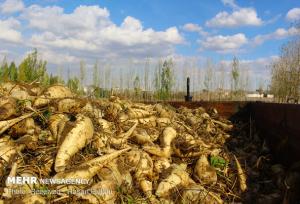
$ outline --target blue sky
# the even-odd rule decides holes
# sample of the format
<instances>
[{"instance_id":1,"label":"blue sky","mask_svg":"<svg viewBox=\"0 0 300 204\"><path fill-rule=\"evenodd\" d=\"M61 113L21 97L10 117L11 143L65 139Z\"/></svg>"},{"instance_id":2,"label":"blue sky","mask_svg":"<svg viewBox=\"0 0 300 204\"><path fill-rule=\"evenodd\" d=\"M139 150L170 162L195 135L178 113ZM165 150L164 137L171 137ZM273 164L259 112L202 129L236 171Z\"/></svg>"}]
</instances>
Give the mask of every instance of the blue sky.
<instances>
[{"instance_id":1,"label":"blue sky","mask_svg":"<svg viewBox=\"0 0 300 204\"><path fill-rule=\"evenodd\" d=\"M248 1L234 1L240 8L248 8L250 7L255 9L259 18L267 23L261 26L244 26L216 28L209 28L205 27L205 22L213 17L221 11L231 12L234 10L229 5L225 5L221 0L192 0L187 2L180 0L128 0L124 1L110 0L97 1L95 0L86 0L83 5L98 5L107 8L110 12L110 19L119 26L127 16L131 16L140 20L145 28L152 28L156 30L164 30L172 26L180 28L187 23L192 23L197 24L207 31L223 35L233 35L236 33L243 33L249 38L253 38L257 35L262 34L268 34L273 32L279 28L288 28L292 22L286 19L286 14L293 8L300 7L300 2L296 0L287 0L274 2L273 0L266 0L260 1L256 0ZM248 59L254 59L260 57L267 57L273 55L277 55L282 43L286 41L286 38L278 40L271 40L266 42L262 45L251 49L244 53L238 54ZM186 32L182 34L186 39L189 44L180 46L176 49L177 53L190 56L198 55L200 54L210 56L223 56L231 58L233 55L221 55L214 52L205 52L199 53L197 41L200 36L196 33L190 33ZM25 1L26 5L38 4L43 6L56 5L60 6L65 9L65 13L72 13L75 8L82 4L82 1L50 1Z\"/></svg>"},{"instance_id":2,"label":"blue sky","mask_svg":"<svg viewBox=\"0 0 300 204\"><path fill-rule=\"evenodd\" d=\"M155 59L170 57L183 60L194 58L200 60L210 58L216 61L223 61L228 65L234 54L249 68L260 74L266 74L263 68L279 55L280 46L288 40L300 34L298 29L292 23L300 19L300 2L296 0L275 1L271 0L193 0L186 1L178 0L99 0L87 0L83 1L73 0L46 0L42 1L32 0L0 0L0 55L5 56L12 60L20 61L32 48L38 48L43 58L53 65L70 66L82 60L92 63L96 60L117 60L124 59L143 60L148 57Z\"/></svg>"}]
</instances>

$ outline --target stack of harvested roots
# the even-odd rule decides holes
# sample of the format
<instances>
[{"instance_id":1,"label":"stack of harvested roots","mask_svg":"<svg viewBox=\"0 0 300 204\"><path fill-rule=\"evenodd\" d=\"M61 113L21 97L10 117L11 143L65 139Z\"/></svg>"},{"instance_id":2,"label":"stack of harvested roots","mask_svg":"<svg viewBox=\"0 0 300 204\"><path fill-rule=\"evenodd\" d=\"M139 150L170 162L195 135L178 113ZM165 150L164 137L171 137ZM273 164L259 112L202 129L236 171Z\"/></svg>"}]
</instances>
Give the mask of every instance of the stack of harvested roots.
<instances>
[{"instance_id":1,"label":"stack of harvested roots","mask_svg":"<svg viewBox=\"0 0 300 204\"><path fill-rule=\"evenodd\" d=\"M61 85L54 85L43 90L40 86L16 84L7 82L0 85L0 174L1 200L13 203L19 201L26 203L141 203L227 203L244 201L250 192L250 199L256 197L266 184L257 182L258 191L254 192L248 190L254 176L259 177L263 165L267 163L260 151L262 143L258 137L247 144L242 145L240 141L230 136L235 127L231 122L220 117L215 109L207 111L203 108L191 109L184 108L176 109L163 104L148 105L122 100L116 97L112 97L108 100L101 100L82 98L76 96L67 88ZM9 182L7 178L16 177L29 178L37 178L37 183L17 183ZM44 183L39 179L53 179L52 181L70 181L71 183ZM86 183L72 183L75 180L89 181ZM271 194L276 187L267 193ZM247 164L246 159L251 161ZM275 182L271 180L272 186Z\"/></svg>"}]
</instances>

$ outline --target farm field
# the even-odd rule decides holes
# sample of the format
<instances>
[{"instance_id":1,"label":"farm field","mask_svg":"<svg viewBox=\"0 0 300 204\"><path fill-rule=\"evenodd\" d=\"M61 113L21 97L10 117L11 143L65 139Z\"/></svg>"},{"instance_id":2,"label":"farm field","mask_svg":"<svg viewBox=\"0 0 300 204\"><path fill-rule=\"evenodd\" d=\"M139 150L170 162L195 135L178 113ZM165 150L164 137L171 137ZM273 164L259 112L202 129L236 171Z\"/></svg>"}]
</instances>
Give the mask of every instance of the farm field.
<instances>
[{"instance_id":1,"label":"farm field","mask_svg":"<svg viewBox=\"0 0 300 204\"><path fill-rule=\"evenodd\" d=\"M249 136L249 128L255 130L250 123L241 121L233 123L219 115L217 110L213 108L206 109L199 107L192 109L181 107L176 109L168 104L151 104L135 103L112 96L108 99L91 99L76 96L69 88L61 85L54 85L44 89L34 84L16 84L7 82L0 85L1 98L0 103L1 119L0 123L1 143L1 157L6 160L1 161L1 184L4 188L2 196L4 201L30 203L64 203L68 202L77 203L203 203L247 202L255 200L257 202L267 201L276 202L284 198L288 200L275 183L284 178L284 167L279 164L273 164L269 149L258 133L254 131ZM38 183L25 183L7 180L18 176L24 178L36 178ZM275 174L278 180L272 179ZM269 181L267 185L261 181Z\"/></svg>"}]
</instances>

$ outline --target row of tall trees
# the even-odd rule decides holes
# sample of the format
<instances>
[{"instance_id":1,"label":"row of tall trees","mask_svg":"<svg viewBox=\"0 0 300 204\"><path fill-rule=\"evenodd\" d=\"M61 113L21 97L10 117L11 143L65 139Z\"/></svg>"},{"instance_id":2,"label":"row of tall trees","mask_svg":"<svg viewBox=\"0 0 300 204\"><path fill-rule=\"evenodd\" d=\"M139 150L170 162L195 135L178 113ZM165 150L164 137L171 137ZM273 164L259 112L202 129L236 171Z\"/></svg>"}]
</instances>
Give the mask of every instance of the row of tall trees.
<instances>
[{"instance_id":1,"label":"row of tall trees","mask_svg":"<svg viewBox=\"0 0 300 204\"><path fill-rule=\"evenodd\" d=\"M111 93L111 89L117 87L119 92L127 97L134 98L140 100L179 100L184 98L186 86L186 78L191 77L191 90L194 94L194 99L212 99L216 100L216 92L219 94L217 99L223 99L225 92L230 92L231 99L241 92L245 93L249 89L249 85L245 84L249 79L249 74L241 69L239 61L235 56L233 59L230 67L225 68L225 64L222 63L216 64L209 58L204 65L204 69L200 69L196 61L191 61L182 65L176 65L172 59L163 60L159 60L156 66L147 59L143 66L141 63L134 67L132 60L126 69L120 68L116 71L116 67L109 64L100 64L97 60L92 68L89 69L84 61L80 62L78 75L72 74L70 69L67 70L67 78L66 83L63 79L63 72L62 67L58 67L57 76L47 73L47 62L39 58L37 50L35 50L28 54L18 66L12 61L9 65L5 57L0 68L0 81L11 81L31 83L32 82L38 82L45 86L57 83L65 84L76 93L81 94L86 94L87 88L92 91L88 92L96 97L108 97ZM204 93L204 98L196 98L197 93Z\"/></svg>"},{"instance_id":2,"label":"row of tall trees","mask_svg":"<svg viewBox=\"0 0 300 204\"><path fill-rule=\"evenodd\" d=\"M106 89L114 88L125 93L130 97L134 97L141 100L147 98L147 100L155 99L162 100L171 99L180 93L182 94L179 97L183 98L186 88L186 78L191 77L191 91L197 94L203 91L208 94L208 99L216 99L214 92L218 92L218 99L221 99L225 92L230 92L228 99L231 99L244 96L247 91L251 89L251 82L249 69L245 69L245 67L241 67L238 58L234 57L230 65L223 63L216 63L210 59L207 60L202 69L196 62L190 60L190 63L176 64L172 59L164 60L159 60L157 63L146 59L145 63L141 62L136 65L130 60L129 61L126 68L120 68L116 70L117 66L106 63L102 63L99 65L98 61L94 64L92 73L92 87L96 88L97 93L100 97L104 97L108 94L103 93ZM80 67L81 77L86 74L82 72L87 68L83 68L85 63L80 62ZM84 83L84 77L82 77L80 83ZM128 93L132 91L132 95ZM154 94L151 96L148 94Z\"/></svg>"},{"instance_id":3,"label":"row of tall trees","mask_svg":"<svg viewBox=\"0 0 300 204\"><path fill-rule=\"evenodd\" d=\"M55 76L47 72L47 62L43 60L38 58L38 51L35 49L34 51L28 54L18 66L12 60L9 64L5 56L0 66L0 82L12 81L13 82L30 83L35 82L39 83L44 86L55 84L59 84L57 83L63 84L65 83L61 75L59 76ZM68 79L67 84L73 91L78 92L81 90L80 81L75 77Z\"/></svg>"},{"instance_id":4,"label":"row of tall trees","mask_svg":"<svg viewBox=\"0 0 300 204\"><path fill-rule=\"evenodd\" d=\"M0 82L12 81L15 82L23 82L28 83L37 82L45 86L59 83L63 84L65 83L62 77L62 72L57 76L49 75L46 68L47 62L38 58L38 52L36 49L27 55L18 67L14 62L8 63L5 56L0 67ZM159 62L158 69L155 78L156 89L155 94L158 99L162 99L164 100L170 97L174 81L173 80L173 64L172 60L162 62L162 61ZM109 88L108 83L112 80L110 67L106 65L104 72L100 73L98 62L97 60L93 68L93 82L92 87L94 96L99 97L107 97ZM85 94L86 75L87 71L85 61L80 61L80 72L79 76L71 76L69 69L68 71L68 78L66 85L73 91L79 94ZM140 96L143 88L141 85L141 79L137 74L134 78L132 86L128 82L127 90L133 87L134 95L136 96ZM150 91L149 84L149 61L148 59L145 66L144 81L144 90ZM103 75L104 82L101 83L100 78L101 74ZM131 77L132 73L130 73ZM122 85L123 81L121 81Z\"/></svg>"},{"instance_id":5,"label":"row of tall trees","mask_svg":"<svg viewBox=\"0 0 300 204\"><path fill-rule=\"evenodd\" d=\"M38 54L37 50L32 51L34 52L29 53L25 59L21 62L19 66L16 66L15 62L8 63L5 57L4 59L3 59L0 70L0 81L3 82L7 81L22 82L30 83L31 82L39 82L43 84L43 85L47 85L62 82L62 79L57 76L53 76L48 74L46 68L47 62L42 60L38 59Z\"/></svg>"},{"instance_id":6,"label":"row of tall trees","mask_svg":"<svg viewBox=\"0 0 300 204\"><path fill-rule=\"evenodd\" d=\"M241 67L239 60L236 56L234 56L226 72L224 63L215 64L211 59L208 59L205 65L203 84L204 89L203 91L207 93L208 100L210 100L213 93L217 93L219 98L226 93L228 94L228 98L234 100L239 100L244 99L246 93L251 90L251 82L249 69L246 67ZM225 85L228 84L228 86Z\"/></svg>"},{"instance_id":7,"label":"row of tall trees","mask_svg":"<svg viewBox=\"0 0 300 204\"><path fill-rule=\"evenodd\" d=\"M300 96L300 37L292 40L283 45L281 51L279 59L272 64L272 71L271 90L279 102L283 102L298 101Z\"/></svg>"}]
</instances>

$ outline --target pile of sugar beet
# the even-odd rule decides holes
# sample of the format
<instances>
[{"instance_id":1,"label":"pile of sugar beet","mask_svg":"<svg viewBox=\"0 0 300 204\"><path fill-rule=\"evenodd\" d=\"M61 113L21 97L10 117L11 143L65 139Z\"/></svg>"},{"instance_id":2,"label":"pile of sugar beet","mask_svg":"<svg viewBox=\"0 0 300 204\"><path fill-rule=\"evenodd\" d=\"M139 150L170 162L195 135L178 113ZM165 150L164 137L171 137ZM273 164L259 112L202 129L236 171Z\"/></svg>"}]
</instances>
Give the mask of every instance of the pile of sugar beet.
<instances>
[{"instance_id":1,"label":"pile of sugar beet","mask_svg":"<svg viewBox=\"0 0 300 204\"><path fill-rule=\"evenodd\" d=\"M5 82L0 85L0 190L1 196L0 203L144 203L233 203L237 202L250 203L274 203L282 201L286 195L283 190L284 168L278 164L272 165L268 148L255 132L249 138L249 124L233 124L229 121L220 117L215 109L206 110L201 107L194 109L181 108L177 109L165 104L150 104L136 103L113 96L108 99L97 99L90 97L78 97L63 85L55 85L45 88L35 84L20 84ZM88 180L87 184L42 184L38 179L49 179L69 181L76 179ZM8 182L8 177L38 178L37 183L26 182L21 184Z\"/></svg>"}]
</instances>

